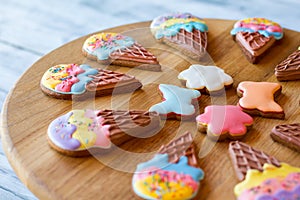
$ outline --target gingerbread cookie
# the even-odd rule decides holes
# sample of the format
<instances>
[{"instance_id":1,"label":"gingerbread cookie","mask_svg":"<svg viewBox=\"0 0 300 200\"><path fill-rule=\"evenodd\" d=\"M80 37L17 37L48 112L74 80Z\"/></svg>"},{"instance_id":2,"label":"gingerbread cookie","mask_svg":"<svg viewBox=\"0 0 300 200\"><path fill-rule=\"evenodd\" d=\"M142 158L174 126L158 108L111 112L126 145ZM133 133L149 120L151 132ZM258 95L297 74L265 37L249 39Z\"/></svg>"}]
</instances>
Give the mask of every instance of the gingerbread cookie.
<instances>
[{"instance_id":1,"label":"gingerbread cookie","mask_svg":"<svg viewBox=\"0 0 300 200\"><path fill-rule=\"evenodd\" d=\"M88 58L93 60L97 60L100 64L110 64L136 68L139 69L154 71L161 71L161 67L156 57L131 37L127 36L117 33L109 33L103 32L90 36L84 43L82 49L83 54Z\"/></svg>"},{"instance_id":2,"label":"gingerbread cookie","mask_svg":"<svg viewBox=\"0 0 300 200\"><path fill-rule=\"evenodd\" d=\"M179 50L184 54L194 59L199 60L206 54L207 42L207 36L208 28L206 24L203 19L197 17L189 13L174 13L170 14L159 16L153 20L150 26L152 32L155 38L160 41L167 44L172 47Z\"/></svg>"},{"instance_id":3,"label":"gingerbread cookie","mask_svg":"<svg viewBox=\"0 0 300 200\"><path fill-rule=\"evenodd\" d=\"M278 125L273 128L271 132L271 136L273 140L278 142L299 152L300 152L300 123L295 123L293 124L288 124Z\"/></svg>"},{"instance_id":4,"label":"gingerbread cookie","mask_svg":"<svg viewBox=\"0 0 300 200\"><path fill-rule=\"evenodd\" d=\"M282 88L280 84L276 83L266 82L258 82L244 81L239 84L237 90L237 94L241 97L238 104L243 110L251 115L259 115L263 117L274 118L284 119L285 115L283 110L281 106L274 101L274 97L278 96L281 92Z\"/></svg>"},{"instance_id":5,"label":"gingerbread cookie","mask_svg":"<svg viewBox=\"0 0 300 200\"><path fill-rule=\"evenodd\" d=\"M297 50L290 55L284 60L275 67L275 75L278 81L284 81L299 80L300 78L300 46Z\"/></svg>"},{"instance_id":6,"label":"gingerbread cookie","mask_svg":"<svg viewBox=\"0 0 300 200\"><path fill-rule=\"evenodd\" d=\"M204 178L204 172L200 169L196 159L192 142L193 140L190 133L185 133L185 134L174 140L162 147L155 156L155 157L148 161L138 165L132 180L132 186L135 193L140 197L144 199L154 200L159 199L173 200L192 199L197 195L200 185L199 181Z\"/></svg>"},{"instance_id":7,"label":"gingerbread cookie","mask_svg":"<svg viewBox=\"0 0 300 200\"><path fill-rule=\"evenodd\" d=\"M220 105L212 105L206 107L204 113L196 117L199 132L206 132L208 137L214 140L218 140L219 141L227 139L225 138L232 139L241 139L246 133L248 127L252 126L253 122L253 118L247 114L243 112L241 108L237 106L229 105L222 106Z\"/></svg>"},{"instance_id":8,"label":"gingerbread cookie","mask_svg":"<svg viewBox=\"0 0 300 200\"><path fill-rule=\"evenodd\" d=\"M191 119L195 116L198 109L197 102L198 104L198 99L201 95L199 91L190 89L183 88L173 85L164 84L160 84L159 86L159 90L163 98L163 102L154 105L148 110L151 111L155 111L159 113L160 115L170 119L174 118L180 120L187 120Z\"/></svg>"},{"instance_id":9,"label":"gingerbread cookie","mask_svg":"<svg viewBox=\"0 0 300 200\"><path fill-rule=\"evenodd\" d=\"M279 24L267 19L263 18L248 18L237 21L234 25L234 27L231 31L231 34L239 45L249 62L253 63L257 63L258 61L269 48L274 44L276 40L280 40L283 36L283 30Z\"/></svg>"},{"instance_id":10,"label":"gingerbread cookie","mask_svg":"<svg viewBox=\"0 0 300 200\"><path fill-rule=\"evenodd\" d=\"M184 81L187 88L199 90L201 93L213 94L217 94L223 91L224 87L226 88L226 89L231 87L233 83L233 81L232 77L224 72L224 70L216 66L205 66L197 64L193 64L195 65L192 65L187 69L179 73L178 78L179 79Z\"/></svg>"},{"instance_id":11,"label":"gingerbread cookie","mask_svg":"<svg viewBox=\"0 0 300 200\"><path fill-rule=\"evenodd\" d=\"M89 65L65 64L61 64L52 67L45 72L41 80L40 85L43 92L48 95L55 98L66 99L72 99L72 97L83 98L89 97L102 96L121 93L134 92L142 87L142 83L133 76L121 73L108 70L100 69L92 69Z\"/></svg>"},{"instance_id":12,"label":"gingerbread cookie","mask_svg":"<svg viewBox=\"0 0 300 200\"><path fill-rule=\"evenodd\" d=\"M57 118L51 122L48 128L48 140L50 145L59 152L71 156L85 156L91 153L103 152L103 151L112 149L112 144L117 145L121 144L134 137L144 134L153 133L159 130L160 126L160 118L158 114L154 112L142 111L102 110L97 111L95 110L72 110L66 114Z\"/></svg>"}]
</instances>

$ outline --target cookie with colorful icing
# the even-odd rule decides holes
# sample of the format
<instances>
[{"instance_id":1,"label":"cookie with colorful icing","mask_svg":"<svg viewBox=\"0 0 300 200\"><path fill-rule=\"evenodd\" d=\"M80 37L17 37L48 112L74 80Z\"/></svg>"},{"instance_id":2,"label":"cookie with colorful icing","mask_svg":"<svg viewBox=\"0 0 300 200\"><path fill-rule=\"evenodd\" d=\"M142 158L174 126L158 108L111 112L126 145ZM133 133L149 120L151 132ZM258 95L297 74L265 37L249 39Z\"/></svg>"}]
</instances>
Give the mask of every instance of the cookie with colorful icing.
<instances>
[{"instance_id":1,"label":"cookie with colorful icing","mask_svg":"<svg viewBox=\"0 0 300 200\"><path fill-rule=\"evenodd\" d=\"M63 154L71 156L85 156L94 153L110 150L116 145L121 144L137 136L150 133L154 133L160 129L160 118L158 114L154 112L142 111L134 110L130 111L116 110L73 110L63 115L50 122L47 133L49 143L54 149Z\"/></svg>"},{"instance_id":2,"label":"cookie with colorful icing","mask_svg":"<svg viewBox=\"0 0 300 200\"><path fill-rule=\"evenodd\" d=\"M283 81L300 80L300 47L290 55L284 60L275 67L275 75L278 81Z\"/></svg>"},{"instance_id":3,"label":"cookie with colorful icing","mask_svg":"<svg viewBox=\"0 0 300 200\"><path fill-rule=\"evenodd\" d=\"M251 115L259 115L263 117L284 119L285 115L283 109L279 104L275 102L274 98L281 94L282 87L279 83L264 82L260 82L244 81L239 84L237 90L237 94L241 97L239 100L238 105L242 108L244 112L248 113Z\"/></svg>"},{"instance_id":4,"label":"cookie with colorful icing","mask_svg":"<svg viewBox=\"0 0 300 200\"><path fill-rule=\"evenodd\" d=\"M208 27L204 21L204 20L189 13L172 13L159 16L153 20L150 26L152 32L155 38L160 41L167 44L172 47L180 51L184 54L194 59L199 60L206 54L207 42L208 41L207 37Z\"/></svg>"},{"instance_id":5,"label":"cookie with colorful icing","mask_svg":"<svg viewBox=\"0 0 300 200\"><path fill-rule=\"evenodd\" d=\"M121 73L103 69L94 69L89 66L84 64L80 65L76 64L61 64L52 67L45 72L41 80L40 85L43 92L48 95L55 98L66 99L72 99L73 97L80 98L86 98L90 96L92 97L131 92L139 89L142 87L142 83L133 76Z\"/></svg>"},{"instance_id":6,"label":"cookie with colorful icing","mask_svg":"<svg viewBox=\"0 0 300 200\"><path fill-rule=\"evenodd\" d=\"M161 148L155 156L155 157L148 161L138 165L132 179L132 186L135 194L144 199L151 200L163 199L166 200L175 200L192 199L197 195L200 186L200 182L204 177L203 171L199 168L192 143L193 139L190 133L186 133Z\"/></svg>"},{"instance_id":7,"label":"cookie with colorful icing","mask_svg":"<svg viewBox=\"0 0 300 200\"><path fill-rule=\"evenodd\" d=\"M186 87L192 89L198 90L202 93L211 94L211 95L220 93L225 89L223 88L227 89L231 87L233 83L233 81L232 77L224 72L224 70L216 66L205 66L197 64L193 64L195 65L192 65L187 69L179 73L178 78L184 82Z\"/></svg>"},{"instance_id":8,"label":"cookie with colorful icing","mask_svg":"<svg viewBox=\"0 0 300 200\"><path fill-rule=\"evenodd\" d=\"M273 140L278 142L286 146L299 152L300 152L300 123L295 123L291 124L284 124L278 125L273 128L271 132L271 136Z\"/></svg>"},{"instance_id":9,"label":"cookie with colorful icing","mask_svg":"<svg viewBox=\"0 0 300 200\"><path fill-rule=\"evenodd\" d=\"M247 129L252 126L253 122L253 118L246 113L242 111L240 107L232 105L224 105L226 106L218 105L213 105L205 107L204 113L197 116L196 119L199 132L205 132L209 138L214 140L221 141L227 139L225 138L232 139L241 139L247 133Z\"/></svg>"},{"instance_id":10,"label":"cookie with colorful icing","mask_svg":"<svg viewBox=\"0 0 300 200\"><path fill-rule=\"evenodd\" d=\"M248 170L245 180L235 186L234 191L235 195L238 200L295 200L300 199L300 168L291 166L285 163L279 163L281 164L280 168L273 165L267 164L263 165L263 171L253 170Z\"/></svg>"},{"instance_id":11,"label":"cookie with colorful icing","mask_svg":"<svg viewBox=\"0 0 300 200\"><path fill-rule=\"evenodd\" d=\"M161 71L161 67L156 57L131 37L123 35L118 33L113 33L103 32L91 36L87 38L83 45L82 49L83 55L90 59L96 60L100 63L105 64L110 64L136 68L139 69L154 71Z\"/></svg>"},{"instance_id":12,"label":"cookie with colorful icing","mask_svg":"<svg viewBox=\"0 0 300 200\"><path fill-rule=\"evenodd\" d=\"M200 98L201 94L199 91L191 89L182 88L174 85L164 84L160 84L159 86L159 90L163 98L162 102L154 105L148 110L150 111L154 111L159 113L160 115L169 119L187 120L191 119L196 116L196 114L198 110L198 98Z\"/></svg>"},{"instance_id":13,"label":"cookie with colorful icing","mask_svg":"<svg viewBox=\"0 0 300 200\"><path fill-rule=\"evenodd\" d=\"M253 63L257 63L258 61L265 53L274 44L276 40L280 40L283 36L283 30L279 24L267 19L263 18L247 18L238 21L234 24L234 28L231 30L231 34L239 45L249 62Z\"/></svg>"}]
</instances>

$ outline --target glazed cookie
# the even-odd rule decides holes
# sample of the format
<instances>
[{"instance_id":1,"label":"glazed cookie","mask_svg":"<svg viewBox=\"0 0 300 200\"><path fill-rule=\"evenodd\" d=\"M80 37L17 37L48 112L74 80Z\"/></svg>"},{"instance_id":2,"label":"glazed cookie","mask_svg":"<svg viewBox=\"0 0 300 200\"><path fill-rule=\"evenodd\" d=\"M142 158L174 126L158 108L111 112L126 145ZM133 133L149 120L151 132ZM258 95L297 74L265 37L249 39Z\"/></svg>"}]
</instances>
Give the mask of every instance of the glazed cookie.
<instances>
[{"instance_id":1,"label":"glazed cookie","mask_svg":"<svg viewBox=\"0 0 300 200\"><path fill-rule=\"evenodd\" d=\"M234 27L231 31L231 34L239 45L249 62L253 63L257 63L258 61L269 48L274 44L276 40L280 40L283 36L283 30L279 24L267 19L263 18L249 18L241 20L235 22Z\"/></svg>"},{"instance_id":2,"label":"glazed cookie","mask_svg":"<svg viewBox=\"0 0 300 200\"><path fill-rule=\"evenodd\" d=\"M179 79L185 82L185 84L187 88L199 90L201 93L212 94L217 94L221 93L224 89L224 86L226 89L231 87L233 83L233 81L232 77L225 73L224 70L216 66L205 66L197 64L193 64L195 65L192 65L187 69L179 73L178 78Z\"/></svg>"},{"instance_id":3,"label":"glazed cookie","mask_svg":"<svg viewBox=\"0 0 300 200\"><path fill-rule=\"evenodd\" d=\"M214 140L218 140L219 141L227 139L225 138L232 139L241 139L246 133L248 128L252 126L253 122L253 118L247 114L243 112L241 108L237 106L229 105L222 106L220 105L212 105L206 107L204 113L200 115L196 118L198 129L201 132L206 132L208 137Z\"/></svg>"},{"instance_id":4,"label":"glazed cookie","mask_svg":"<svg viewBox=\"0 0 300 200\"><path fill-rule=\"evenodd\" d=\"M108 95L122 93L133 92L141 88L142 86L141 82L134 77L123 73L115 72L109 70L99 69L92 69L89 65L65 64L61 64L52 67L45 72L41 80L40 85L43 92L48 95L55 98L66 99L79 98L83 98Z\"/></svg>"},{"instance_id":5,"label":"glazed cookie","mask_svg":"<svg viewBox=\"0 0 300 200\"><path fill-rule=\"evenodd\" d=\"M300 152L300 123L295 123L293 124L288 124L278 125L273 128L271 132L271 136L273 140L278 142L299 152Z\"/></svg>"},{"instance_id":6,"label":"glazed cookie","mask_svg":"<svg viewBox=\"0 0 300 200\"><path fill-rule=\"evenodd\" d=\"M300 168L294 167L289 165L285 163L281 163L280 167L268 164L264 164L263 171L259 171L254 169L248 170L245 180L234 187L234 192L238 200L295 200L300 199Z\"/></svg>"},{"instance_id":7,"label":"glazed cookie","mask_svg":"<svg viewBox=\"0 0 300 200\"><path fill-rule=\"evenodd\" d=\"M109 33L103 32L90 36L84 43L82 49L83 54L88 58L93 60L97 60L100 64L110 64L136 68L145 70L156 71L161 71L161 67L155 56L138 43L133 38L117 33Z\"/></svg>"},{"instance_id":8,"label":"glazed cookie","mask_svg":"<svg viewBox=\"0 0 300 200\"><path fill-rule=\"evenodd\" d=\"M274 118L284 119L285 115L283 110L281 106L274 101L274 97L278 96L281 92L282 88L280 84L276 83L266 82L258 82L244 81L239 84L237 90L237 94L241 97L238 104L243 110L251 115L259 115L263 117Z\"/></svg>"},{"instance_id":9,"label":"glazed cookie","mask_svg":"<svg viewBox=\"0 0 300 200\"><path fill-rule=\"evenodd\" d=\"M186 133L165 146L163 146L155 156L155 157L148 161L138 165L132 180L132 186L135 193L141 198L149 200L159 199L170 200L174 200L193 199L197 194L200 186L200 182L204 177L204 173L199 167L194 151L194 148L192 143L193 139L190 133Z\"/></svg>"},{"instance_id":10,"label":"glazed cookie","mask_svg":"<svg viewBox=\"0 0 300 200\"><path fill-rule=\"evenodd\" d=\"M199 91L190 89L183 88L173 85L164 84L160 84L159 86L159 90L163 98L163 102L154 105L148 110L151 111L155 111L157 112L162 116L170 119L174 118L180 120L187 120L192 119L196 115L198 108L199 107L195 105L198 103L198 99L201 95Z\"/></svg>"},{"instance_id":11,"label":"glazed cookie","mask_svg":"<svg viewBox=\"0 0 300 200\"><path fill-rule=\"evenodd\" d=\"M290 55L284 60L275 67L275 75L278 81L284 81L299 80L300 78L300 46L297 50Z\"/></svg>"},{"instance_id":12,"label":"glazed cookie","mask_svg":"<svg viewBox=\"0 0 300 200\"><path fill-rule=\"evenodd\" d=\"M72 110L66 114L57 118L51 122L48 128L48 139L49 143L54 149L63 154L71 156L85 156L93 153L102 152L106 150L110 150L113 146L121 144L134 137L150 133L148 132L154 133L160 129L160 118L158 114L154 112L140 111L104 110Z\"/></svg>"},{"instance_id":13,"label":"glazed cookie","mask_svg":"<svg viewBox=\"0 0 300 200\"><path fill-rule=\"evenodd\" d=\"M197 17L189 13L175 13L169 14L159 16L153 20L150 27L153 34L156 39L180 51L184 54L194 59L199 60L206 54L207 42L207 34L208 28L204 20Z\"/></svg>"}]
</instances>

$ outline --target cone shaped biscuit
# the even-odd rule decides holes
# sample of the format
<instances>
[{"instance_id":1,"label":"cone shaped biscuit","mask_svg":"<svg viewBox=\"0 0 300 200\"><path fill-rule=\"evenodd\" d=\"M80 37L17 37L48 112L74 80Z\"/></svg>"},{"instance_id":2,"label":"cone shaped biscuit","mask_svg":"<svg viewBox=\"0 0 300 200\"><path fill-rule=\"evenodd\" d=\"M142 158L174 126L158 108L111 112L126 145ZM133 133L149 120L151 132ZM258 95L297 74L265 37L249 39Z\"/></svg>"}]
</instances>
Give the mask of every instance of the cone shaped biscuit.
<instances>
[{"instance_id":1,"label":"cone shaped biscuit","mask_svg":"<svg viewBox=\"0 0 300 200\"><path fill-rule=\"evenodd\" d=\"M48 128L48 139L49 143L54 149L63 154L71 156L85 156L94 153L103 152L106 150L111 150L113 147L112 142L115 145L119 145L133 138L134 137L156 132L160 127L160 118L158 114L154 112L131 110L133 111L113 110L102 110L98 111L92 110L73 110L68 113L55 119L55 120L51 122Z\"/></svg>"},{"instance_id":2,"label":"cone shaped biscuit","mask_svg":"<svg viewBox=\"0 0 300 200\"><path fill-rule=\"evenodd\" d=\"M43 92L48 95L55 98L66 99L71 99L75 97L78 99L82 99L91 98L98 96L102 96L121 93L133 92L136 90L142 88L142 83L133 76L125 74L118 72L114 72L109 70L99 69L93 69L88 65L66 64L60 64L52 67L46 71L41 80L40 86Z\"/></svg>"},{"instance_id":3,"label":"cone shaped biscuit","mask_svg":"<svg viewBox=\"0 0 300 200\"><path fill-rule=\"evenodd\" d=\"M246 174L248 170L253 169L255 169L261 171L263 170L263 164L268 163L279 167L280 165L279 161L273 157L268 155L261 151L253 148L250 146L242 142L236 141L234 141L229 143L229 152L232 162L234 166L237 177L240 180L244 180Z\"/></svg>"},{"instance_id":4,"label":"cone shaped biscuit","mask_svg":"<svg viewBox=\"0 0 300 200\"><path fill-rule=\"evenodd\" d=\"M279 24L276 23L264 18L248 18L239 21L235 23L234 27L231 32L234 37L235 41L237 42L244 53L249 62L253 63L257 63L259 60L265 53L275 42L283 37L283 33L282 29Z\"/></svg>"},{"instance_id":5,"label":"cone shaped biscuit","mask_svg":"<svg viewBox=\"0 0 300 200\"><path fill-rule=\"evenodd\" d=\"M152 71L161 71L161 67L156 57L135 41L133 38L116 33L99 33L89 37L84 43L82 50L83 54L88 58L93 60L97 60L100 64L111 64L129 67Z\"/></svg>"},{"instance_id":6,"label":"cone shaped biscuit","mask_svg":"<svg viewBox=\"0 0 300 200\"><path fill-rule=\"evenodd\" d=\"M161 41L178 50L184 54L194 59L199 60L205 55L207 46L207 40L208 42L207 35L208 28L203 20L189 13L171 13L173 14L168 14L160 16L154 19L151 24L151 30L156 39Z\"/></svg>"},{"instance_id":7,"label":"cone shaped biscuit","mask_svg":"<svg viewBox=\"0 0 300 200\"><path fill-rule=\"evenodd\" d=\"M294 52L279 64L276 66L275 71L275 75L277 79L277 80L282 81L299 80L300 78L300 48Z\"/></svg>"},{"instance_id":8,"label":"cone shaped biscuit","mask_svg":"<svg viewBox=\"0 0 300 200\"><path fill-rule=\"evenodd\" d=\"M292 124L288 124L278 125L273 128L271 134L272 139L278 142L299 152L300 152L300 123L296 123Z\"/></svg>"}]
</instances>

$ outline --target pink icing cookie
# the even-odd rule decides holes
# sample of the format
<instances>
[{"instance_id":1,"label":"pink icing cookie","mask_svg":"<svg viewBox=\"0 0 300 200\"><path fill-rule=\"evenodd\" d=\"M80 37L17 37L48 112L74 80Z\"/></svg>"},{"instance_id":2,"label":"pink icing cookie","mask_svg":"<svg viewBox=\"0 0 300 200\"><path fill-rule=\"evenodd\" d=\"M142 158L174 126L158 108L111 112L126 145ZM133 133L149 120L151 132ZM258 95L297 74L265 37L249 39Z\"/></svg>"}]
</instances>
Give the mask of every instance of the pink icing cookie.
<instances>
[{"instance_id":1,"label":"pink icing cookie","mask_svg":"<svg viewBox=\"0 0 300 200\"><path fill-rule=\"evenodd\" d=\"M281 106L274 101L274 97L278 96L281 92L282 88L280 84L276 83L266 82L258 82L244 81L239 84L237 90L238 96L243 97L239 101L238 106L240 106L243 110L251 115L259 115L263 117L274 118L284 119L285 115L283 110Z\"/></svg>"},{"instance_id":2,"label":"pink icing cookie","mask_svg":"<svg viewBox=\"0 0 300 200\"><path fill-rule=\"evenodd\" d=\"M206 107L204 113L198 116L197 116L196 120L198 125L199 132L206 132L211 139L220 141L227 138L232 139L239 139L243 137L246 133L248 128L253 124L253 118L247 114L243 112L241 108L237 106L231 105L227 105L223 106L219 105L212 105Z\"/></svg>"}]
</instances>

